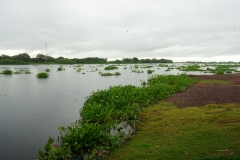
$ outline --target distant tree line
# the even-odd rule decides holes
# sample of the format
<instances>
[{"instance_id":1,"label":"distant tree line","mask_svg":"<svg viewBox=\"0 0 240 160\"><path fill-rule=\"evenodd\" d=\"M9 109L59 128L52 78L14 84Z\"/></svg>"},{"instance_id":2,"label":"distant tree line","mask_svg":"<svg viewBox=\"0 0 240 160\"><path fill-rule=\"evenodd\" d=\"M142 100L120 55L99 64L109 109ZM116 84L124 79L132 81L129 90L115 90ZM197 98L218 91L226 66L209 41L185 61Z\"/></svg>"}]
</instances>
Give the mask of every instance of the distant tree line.
<instances>
[{"instance_id":1,"label":"distant tree line","mask_svg":"<svg viewBox=\"0 0 240 160\"><path fill-rule=\"evenodd\" d=\"M158 59L154 58L150 59L146 58L148 59L139 59L136 57L132 58L122 58L122 60L109 61L109 63L125 64L130 63L173 63L173 61L168 59Z\"/></svg>"},{"instance_id":2,"label":"distant tree line","mask_svg":"<svg viewBox=\"0 0 240 160\"><path fill-rule=\"evenodd\" d=\"M34 58L32 58L26 53L21 53L21 54L10 56L2 54L0 57L0 64L33 64L37 63L42 64L100 64L113 63L118 64L137 63L173 63L173 61L172 60L164 59L155 59L157 58L149 59L138 59L137 57L131 58L122 58L122 60L108 61L108 59L106 58L91 57L83 58L82 59L78 58L70 59L62 57L55 58L48 55L40 54L36 54L38 55Z\"/></svg>"}]
</instances>

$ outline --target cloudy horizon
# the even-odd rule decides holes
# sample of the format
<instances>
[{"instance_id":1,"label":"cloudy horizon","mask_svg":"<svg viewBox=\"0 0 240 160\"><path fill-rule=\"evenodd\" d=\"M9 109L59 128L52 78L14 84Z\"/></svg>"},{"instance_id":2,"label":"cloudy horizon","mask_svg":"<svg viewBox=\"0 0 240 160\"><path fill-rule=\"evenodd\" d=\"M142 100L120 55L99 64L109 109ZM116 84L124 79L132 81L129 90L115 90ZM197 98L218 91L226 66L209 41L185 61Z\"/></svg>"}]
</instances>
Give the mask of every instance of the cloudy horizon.
<instances>
[{"instance_id":1,"label":"cloudy horizon","mask_svg":"<svg viewBox=\"0 0 240 160\"><path fill-rule=\"evenodd\" d=\"M130 1L124 0L120 1L102 0L97 1L91 0L72 0L68 1L60 0L54 0L50 1L44 0L40 1L24 0L20 1L14 0L9 1L5 0L0 0L0 55L5 54L11 56L23 53L28 53L32 58L39 54L46 54L56 58L60 56L67 58L78 58L93 57L108 58L109 60L134 57L143 58L161 58L170 59L174 61L233 61L240 62L240 8L240 1L236 0L184 0L180 1L168 0L134 0ZM46 42L47 44L47 53L46 50Z\"/></svg>"}]
</instances>

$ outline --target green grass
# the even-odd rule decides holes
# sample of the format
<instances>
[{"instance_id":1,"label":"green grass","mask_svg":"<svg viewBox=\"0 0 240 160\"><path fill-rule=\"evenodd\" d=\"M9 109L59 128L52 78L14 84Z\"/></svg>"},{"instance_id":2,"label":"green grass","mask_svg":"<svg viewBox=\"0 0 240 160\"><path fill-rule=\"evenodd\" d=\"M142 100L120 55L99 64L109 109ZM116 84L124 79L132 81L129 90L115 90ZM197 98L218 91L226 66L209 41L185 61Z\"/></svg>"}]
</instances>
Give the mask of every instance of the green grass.
<instances>
[{"instance_id":1,"label":"green grass","mask_svg":"<svg viewBox=\"0 0 240 160\"><path fill-rule=\"evenodd\" d=\"M232 159L230 158L240 159L240 137L239 139L240 131L240 104L215 105L215 104L207 105L201 108L192 107L181 109L175 107L168 103L162 102L160 103L144 109L142 116L142 121L139 125L139 129L132 139L123 146L114 151L107 159L122 160L127 160L144 159L148 160L171 159L175 160L196 159L213 159L217 160L224 159Z\"/></svg>"},{"instance_id":2,"label":"green grass","mask_svg":"<svg viewBox=\"0 0 240 160\"><path fill-rule=\"evenodd\" d=\"M45 72L41 72L37 74L37 78L48 78L49 76L49 74Z\"/></svg>"}]
</instances>

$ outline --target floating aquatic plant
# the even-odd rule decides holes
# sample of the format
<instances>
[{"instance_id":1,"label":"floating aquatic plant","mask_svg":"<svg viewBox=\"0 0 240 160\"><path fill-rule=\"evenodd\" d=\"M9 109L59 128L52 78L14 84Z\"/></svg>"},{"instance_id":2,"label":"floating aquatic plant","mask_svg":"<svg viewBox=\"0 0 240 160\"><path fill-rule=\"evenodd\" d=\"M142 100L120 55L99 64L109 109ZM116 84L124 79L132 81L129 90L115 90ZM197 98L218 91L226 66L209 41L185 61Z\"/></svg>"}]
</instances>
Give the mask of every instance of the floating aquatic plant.
<instances>
[{"instance_id":1,"label":"floating aquatic plant","mask_svg":"<svg viewBox=\"0 0 240 160\"><path fill-rule=\"evenodd\" d=\"M49 76L49 74L45 72L41 72L37 74L37 78L48 78Z\"/></svg>"},{"instance_id":2,"label":"floating aquatic plant","mask_svg":"<svg viewBox=\"0 0 240 160\"><path fill-rule=\"evenodd\" d=\"M2 71L2 74L8 75L12 75L13 73L13 71L11 70L6 70Z\"/></svg>"}]
</instances>

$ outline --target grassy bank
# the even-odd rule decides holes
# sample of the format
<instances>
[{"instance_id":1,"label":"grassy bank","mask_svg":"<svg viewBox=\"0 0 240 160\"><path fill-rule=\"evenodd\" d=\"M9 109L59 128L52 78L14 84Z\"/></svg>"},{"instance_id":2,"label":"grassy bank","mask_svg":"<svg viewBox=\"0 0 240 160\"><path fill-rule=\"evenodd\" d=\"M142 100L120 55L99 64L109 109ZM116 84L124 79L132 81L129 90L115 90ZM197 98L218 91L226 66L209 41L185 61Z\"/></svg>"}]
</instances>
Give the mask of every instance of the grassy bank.
<instances>
[{"instance_id":1,"label":"grassy bank","mask_svg":"<svg viewBox=\"0 0 240 160\"><path fill-rule=\"evenodd\" d=\"M130 141L123 146L112 152L110 156L105 159L113 160L145 160L165 160L169 159L174 160L189 159L204 160L211 159L215 160L234 159L240 159L240 113L240 104L233 104L221 105L211 104L200 108L194 107L179 109L168 103L162 102L158 104L144 109L141 115L142 120L139 124L139 130Z\"/></svg>"}]
</instances>

